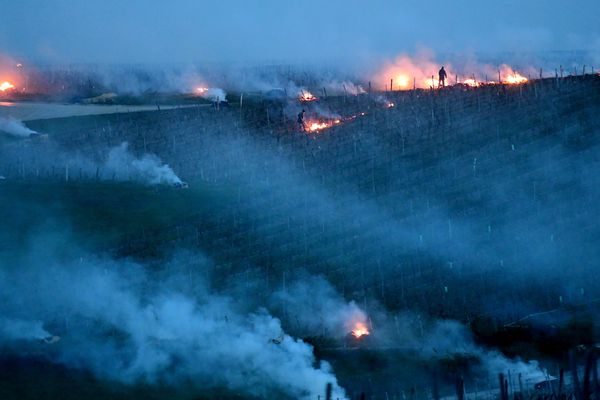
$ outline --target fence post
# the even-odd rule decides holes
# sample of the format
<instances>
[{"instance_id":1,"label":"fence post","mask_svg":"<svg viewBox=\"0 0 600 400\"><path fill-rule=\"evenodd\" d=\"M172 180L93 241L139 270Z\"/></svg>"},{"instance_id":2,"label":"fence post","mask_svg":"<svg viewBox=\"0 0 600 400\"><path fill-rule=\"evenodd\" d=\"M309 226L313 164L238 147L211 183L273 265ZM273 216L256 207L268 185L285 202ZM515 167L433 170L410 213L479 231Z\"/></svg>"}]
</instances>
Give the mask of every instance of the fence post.
<instances>
[{"instance_id":1,"label":"fence post","mask_svg":"<svg viewBox=\"0 0 600 400\"><path fill-rule=\"evenodd\" d=\"M464 381L462 377L458 377L457 379L456 386L457 396L457 400L464 400L464 393L465 395L464 386Z\"/></svg>"},{"instance_id":2,"label":"fence post","mask_svg":"<svg viewBox=\"0 0 600 400\"><path fill-rule=\"evenodd\" d=\"M569 354L569 360L572 377L573 386L575 398L577 400L582 400L580 384L577 369L577 363L575 354L572 349Z\"/></svg>"},{"instance_id":3,"label":"fence post","mask_svg":"<svg viewBox=\"0 0 600 400\"><path fill-rule=\"evenodd\" d=\"M559 373L559 378L558 395L558 399L560 400L562 396L562 394L564 383L564 369L562 368L560 368Z\"/></svg>"},{"instance_id":4,"label":"fence post","mask_svg":"<svg viewBox=\"0 0 600 400\"><path fill-rule=\"evenodd\" d=\"M583 400L590 400L592 391L591 388L591 381L592 367L595 367L595 355L593 350L589 351L587 356L584 375L583 390Z\"/></svg>"}]
</instances>

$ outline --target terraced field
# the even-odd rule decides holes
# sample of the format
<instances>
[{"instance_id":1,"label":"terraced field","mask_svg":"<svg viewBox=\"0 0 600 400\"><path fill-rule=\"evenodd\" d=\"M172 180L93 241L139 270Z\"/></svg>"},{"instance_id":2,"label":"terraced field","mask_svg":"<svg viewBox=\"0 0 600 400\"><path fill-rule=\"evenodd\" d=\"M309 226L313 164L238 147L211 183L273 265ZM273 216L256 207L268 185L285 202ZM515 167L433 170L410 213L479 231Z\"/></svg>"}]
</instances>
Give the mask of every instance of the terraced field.
<instances>
[{"instance_id":1,"label":"terraced field","mask_svg":"<svg viewBox=\"0 0 600 400\"><path fill-rule=\"evenodd\" d=\"M312 135L298 131L294 117L300 105L255 98L223 108L198 107L29 121L27 126L48 136L25 139L1 138L0 155L0 217L6 229L0 230L0 256L19 261L27 251L19 244L38 239L37 231L56 230L77 238L80 253L110 254L113 258L137 260L159 271L174 252L185 253L178 260L189 269L201 268L218 289L235 297L245 296L248 290L265 300L303 274L323 275L347 301L354 301L371 316L375 339L378 313L410 312L438 319L454 319L468 326L480 343L499 347L507 354L561 363L573 346L594 343L596 335L574 335L568 326L596 327L597 319L593 307L600 295L599 281L594 271L600 255L599 238L600 76L545 79L518 86L453 87L435 91L424 90L325 98L306 106L309 116L319 113L354 118ZM401 372L392 355L376 342L362 353L367 360L351 367L342 343L324 341L317 332L294 323L292 315L282 315L285 329L315 343L317 353L332 362L342 385L357 393L366 388L381 399L387 390L394 393L427 383L428 379ZM126 141L134 154L156 154L190 187L152 186L119 180L102 168L108 150ZM208 264L198 262L196 250L213 260ZM549 326L559 327L542 338L535 336ZM399 332L393 348L401 350L404 339ZM546 312L549 318L528 318L530 314ZM251 287L240 287L240 281L252 282ZM403 376L386 387L392 376ZM400 350L399 360L408 357Z\"/></svg>"}]
</instances>

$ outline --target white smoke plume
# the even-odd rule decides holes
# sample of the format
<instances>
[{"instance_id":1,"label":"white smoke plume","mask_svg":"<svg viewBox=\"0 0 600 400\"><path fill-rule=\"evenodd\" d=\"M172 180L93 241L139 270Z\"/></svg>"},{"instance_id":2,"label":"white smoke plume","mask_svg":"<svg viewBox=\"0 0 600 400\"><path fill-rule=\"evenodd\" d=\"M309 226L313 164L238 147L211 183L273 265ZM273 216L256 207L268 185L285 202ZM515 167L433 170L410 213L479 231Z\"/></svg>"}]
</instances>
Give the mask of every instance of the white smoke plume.
<instances>
[{"instance_id":1,"label":"white smoke plume","mask_svg":"<svg viewBox=\"0 0 600 400\"><path fill-rule=\"evenodd\" d=\"M25 126L23 122L14 118L10 117L0 117L0 131L4 132L13 136L20 137L28 137L39 133Z\"/></svg>"},{"instance_id":2,"label":"white smoke plume","mask_svg":"<svg viewBox=\"0 0 600 400\"><path fill-rule=\"evenodd\" d=\"M413 321L424 325L425 331L424 335L408 338L411 335L403 335L404 338L416 340L411 344L421 349L423 356L432 359L447 357L453 354L468 354L476 357L480 360L483 371L493 378L500 372L522 373L526 382L537 382L545 379L547 375L539 367L537 361L525 362L519 359L509 359L502 355L499 351L486 349L476 344L468 328L456 321L435 319L431 321ZM401 317L401 321L407 322L406 318ZM406 330L402 330L403 334L406 334Z\"/></svg>"},{"instance_id":3,"label":"white smoke plume","mask_svg":"<svg viewBox=\"0 0 600 400\"><path fill-rule=\"evenodd\" d=\"M96 83L98 89L119 94L140 95L151 93L191 93L196 85L204 79L193 65L189 65L176 67L168 65L145 66L141 65L103 65L87 64L83 66L75 65L64 66L60 65L48 66L44 73L59 73L66 69L73 74L77 74Z\"/></svg>"},{"instance_id":4,"label":"white smoke plume","mask_svg":"<svg viewBox=\"0 0 600 400\"><path fill-rule=\"evenodd\" d=\"M525 362L519 359L509 359L496 350L484 348L476 343L470 330L458 321L429 318L407 312L394 315L372 303L369 315L353 301L348 302L329 282L319 277L304 277L290 283L286 289L275 292L272 296L272 308L278 310L278 315L283 315L286 328L301 336L321 336L338 340L347 335L358 322L368 327L371 332L369 343L376 347L402 349L427 363L467 356L477 361L474 367L480 376L493 380L501 372L523 376L524 384L530 386L547 378L548 374L539 367L536 361Z\"/></svg>"},{"instance_id":5,"label":"white smoke plume","mask_svg":"<svg viewBox=\"0 0 600 400\"><path fill-rule=\"evenodd\" d=\"M40 321L33 321L18 319L13 319L2 317L0 319L0 338L3 338L11 340L17 340L22 339L26 340L31 339L41 339L51 336L47 331L43 329L43 323Z\"/></svg>"},{"instance_id":6,"label":"white smoke plume","mask_svg":"<svg viewBox=\"0 0 600 400\"><path fill-rule=\"evenodd\" d=\"M319 335L336 339L342 338L352 331L356 323L367 324L367 314L353 301L347 302L324 278L310 277L292 283L288 288L275 292L272 296L273 307L279 307L282 314L286 315L291 326L295 326L299 333L306 336Z\"/></svg>"},{"instance_id":7,"label":"white smoke plume","mask_svg":"<svg viewBox=\"0 0 600 400\"><path fill-rule=\"evenodd\" d=\"M183 184L181 180L168 165L162 163L159 157L151 154L145 154L140 158L136 158L128 149L128 143L124 142L122 144L110 150L103 167L118 180L133 180L142 182L150 185L165 184L178 185Z\"/></svg>"},{"instance_id":8,"label":"white smoke plume","mask_svg":"<svg viewBox=\"0 0 600 400\"><path fill-rule=\"evenodd\" d=\"M15 339L48 335L44 327L53 333L60 333L63 340L54 344L47 356L51 361L71 367L88 369L100 378L128 383L164 383L176 385L191 381L203 388L227 388L237 393L263 398L314 399L323 394L327 383L333 383L334 397L345 398L344 390L340 388L328 364L323 361L317 368L309 345L284 333L279 320L260 308L248 312L243 310L247 305L212 291L206 282L195 277L193 293L181 291L192 275L178 276L170 271L167 280L152 279L140 265L94 260L79 261L74 263L26 263L16 270L3 269L0 276L0 313L14 316L14 320L0 320L0 344L10 348ZM30 324L15 321L26 318L44 321ZM69 321L65 326L54 321Z\"/></svg>"},{"instance_id":9,"label":"white smoke plume","mask_svg":"<svg viewBox=\"0 0 600 400\"><path fill-rule=\"evenodd\" d=\"M222 101L226 101L226 93L223 89L217 88L210 88L200 94L202 97L207 99L213 102Z\"/></svg>"},{"instance_id":10,"label":"white smoke plume","mask_svg":"<svg viewBox=\"0 0 600 400\"><path fill-rule=\"evenodd\" d=\"M341 82L337 81L331 81L324 84L328 94L339 95L347 94L350 95L356 95L366 93L366 92L362 86L353 83L349 81L345 81Z\"/></svg>"}]
</instances>

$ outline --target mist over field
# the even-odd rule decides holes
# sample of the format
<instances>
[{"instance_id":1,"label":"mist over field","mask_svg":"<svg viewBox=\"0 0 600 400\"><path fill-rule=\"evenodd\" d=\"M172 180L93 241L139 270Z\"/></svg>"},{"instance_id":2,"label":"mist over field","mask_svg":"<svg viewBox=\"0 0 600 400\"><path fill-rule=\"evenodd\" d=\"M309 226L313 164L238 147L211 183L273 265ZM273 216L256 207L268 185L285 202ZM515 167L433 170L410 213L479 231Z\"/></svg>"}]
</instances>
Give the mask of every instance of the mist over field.
<instances>
[{"instance_id":1,"label":"mist over field","mask_svg":"<svg viewBox=\"0 0 600 400\"><path fill-rule=\"evenodd\" d=\"M405 399L596 399L600 384L597 379L598 305L600 133L600 7L593 2L463 2L459 4L379 1L241 2L92 2L24 0L4 3L0 33L0 399Z\"/></svg>"}]
</instances>

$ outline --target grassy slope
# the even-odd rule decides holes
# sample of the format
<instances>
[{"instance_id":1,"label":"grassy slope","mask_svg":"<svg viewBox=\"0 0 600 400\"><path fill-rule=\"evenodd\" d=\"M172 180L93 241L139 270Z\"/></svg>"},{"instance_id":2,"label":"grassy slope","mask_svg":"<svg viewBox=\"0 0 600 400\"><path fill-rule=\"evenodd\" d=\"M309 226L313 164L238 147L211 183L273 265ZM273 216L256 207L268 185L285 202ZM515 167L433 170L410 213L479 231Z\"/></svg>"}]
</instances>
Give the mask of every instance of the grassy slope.
<instances>
[{"instance_id":1,"label":"grassy slope","mask_svg":"<svg viewBox=\"0 0 600 400\"><path fill-rule=\"evenodd\" d=\"M226 192L222 189L218 190L202 184L195 184L189 189L178 189L167 187L158 188L129 183L91 182L55 182L39 180L41 181L5 181L0 183L0 218L3 222L3 228L0 232L0 251L8 252L17 248L16 244L37 231L54 226L72 231L80 244L89 250L112 250L125 244L132 235L138 235L142 232L148 232L146 239L151 246L170 240L168 228L181 222L191 215L200 215L210 213L210 205L217 197Z\"/></svg>"},{"instance_id":2,"label":"grassy slope","mask_svg":"<svg viewBox=\"0 0 600 400\"><path fill-rule=\"evenodd\" d=\"M129 245L131 236L140 236L140 232L149 232L144 237L143 252L135 254L150 257L157 255L151 251L162 243L175 239L171 227L188 220L209 221L214 218L213 211L225 209L227 201L232 198L227 189L218 189L195 182L190 190L178 190L167 188L158 190L131 184L97 183L93 182L61 183L40 181L36 182L0 182L0 220L7 221L7 232L12 232L10 236L0 237L0 247L7 251L12 247L11 241L25 238L27 230L52 216L48 224L68 225L81 237L84 245L92 249L111 249ZM527 132L537 126L547 124L551 132L558 128L549 120L533 114L530 119L510 120L510 131L516 135L522 134L524 139L531 139ZM46 125L58 133L76 129L83 122L90 125L121 117L91 117L67 119L57 124L53 122ZM586 122L587 115L577 115L579 109L576 102L572 109L564 108L560 118L576 120L581 123ZM462 156L468 163L473 161L468 151L473 149L467 147L447 157L455 158ZM230 227L221 231L226 241L230 235L236 233L236 228ZM478 124L465 133L476 135L483 128ZM15 209L10 206L16 202L24 206ZM338 135L347 134L342 127ZM482 136L482 143L490 138ZM382 127L390 124L380 121ZM429 144L424 139L423 148ZM364 191L370 190L369 184ZM42 126L47 122L38 122ZM155 118L148 113L148 118ZM301 259L298 264L305 263ZM460 202L462 208L465 203Z\"/></svg>"}]
</instances>

